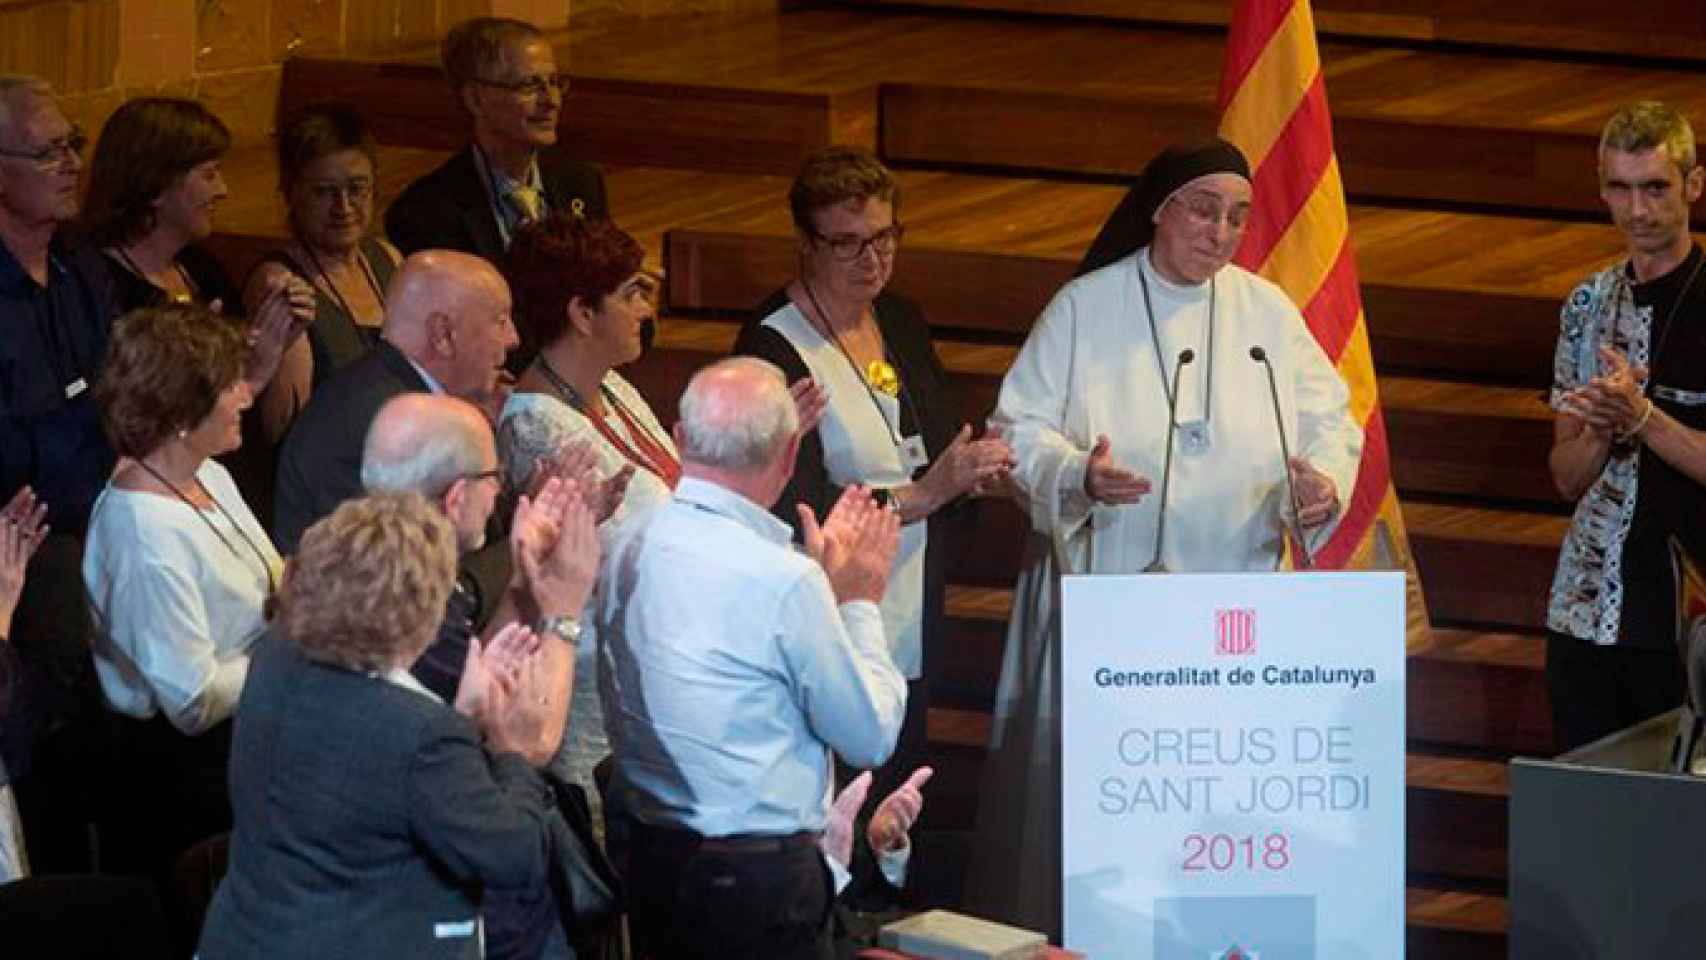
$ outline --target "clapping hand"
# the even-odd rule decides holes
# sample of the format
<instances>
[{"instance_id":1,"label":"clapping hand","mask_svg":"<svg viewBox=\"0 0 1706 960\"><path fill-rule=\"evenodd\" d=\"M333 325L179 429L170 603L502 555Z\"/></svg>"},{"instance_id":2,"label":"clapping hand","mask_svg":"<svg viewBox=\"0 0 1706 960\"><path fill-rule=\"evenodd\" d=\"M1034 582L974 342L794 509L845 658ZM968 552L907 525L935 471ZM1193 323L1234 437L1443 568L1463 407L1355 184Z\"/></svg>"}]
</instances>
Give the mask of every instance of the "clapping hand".
<instances>
[{"instance_id":1,"label":"clapping hand","mask_svg":"<svg viewBox=\"0 0 1706 960\"><path fill-rule=\"evenodd\" d=\"M595 524L600 524L609 519L620 506L635 471L634 465L629 463L607 478L599 478L599 458L596 450L589 440L566 441L551 458L542 458L537 462L532 483L532 493L536 494L550 478L576 483L593 515Z\"/></svg>"},{"instance_id":2,"label":"clapping hand","mask_svg":"<svg viewBox=\"0 0 1706 960\"><path fill-rule=\"evenodd\" d=\"M1135 472L1121 467L1113 461L1110 439L1105 434L1099 436L1090 453L1085 473L1084 485L1086 494L1093 500L1099 503L1122 505L1136 503L1151 490L1151 481Z\"/></svg>"},{"instance_id":3,"label":"clapping hand","mask_svg":"<svg viewBox=\"0 0 1706 960\"><path fill-rule=\"evenodd\" d=\"M317 308L314 288L295 275L282 275L269 282L261 298L249 335L251 348L246 379L259 391L270 382L286 350L313 320Z\"/></svg>"},{"instance_id":4,"label":"clapping hand","mask_svg":"<svg viewBox=\"0 0 1706 960\"><path fill-rule=\"evenodd\" d=\"M1288 462L1292 488L1295 492L1298 525L1305 529L1317 527L1329 521L1338 513L1340 505L1335 482L1328 476L1301 457L1293 457Z\"/></svg>"},{"instance_id":5,"label":"clapping hand","mask_svg":"<svg viewBox=\"0 0 1706 960\"><path fill-rule=\"evenodd\" d=\"M828 408L828 395L826 390L811 377L805 377L795 381L788 387L795 404L798 416L797 436L803 437L818 426Z\"/></svg>"},{"instance_id":6,"label":"clapping hand","mask_svg":"<svg viewBox=\"0 0 1706 960\"><path fill-rule=\"evenodd\" d=\"M490 668L488 681L475 718L493 752L515 752L536 768L547 764L556 751L566 722L569 691L572 681L573 657L566 645L542 641L519 623L505 625L486 647L526 651L518 660Z\"/></svg>"},{"instance_id":7,"label":"clapping hand","mask_svg":"<svg viewBox=\"0 0 1706 960\"><path fill-rule=\"evenodd\" d=\"M844 869L851 869L854 826L858 812L866 801L873 777L871 771L866 770L850 781L834 798L824 830L820 838L819 845L824 854L841 864Z\"/></svg>"},{"instance_id":8,"label":"clapping hand","mask_svg":"<svg viewBox=\"0 0 1706 960\"><path fill-rule=\"evenodd\" d=\"M798 509L806 552L819 562L827 575L838 602L844 603L856 600L881 601L899 544L900 519L896 511L878 506L866 488L858 485L847 487L820 527L812 507L799 503Z\"/></svg>"},{"instance_id":9,"label":"clapping hand","mask_svg":"<svg viewBox=\"0 0 1706 960\"><path fill-rule=\"evenodd\" d=\"M922 789L933 775L932 767L924 766L915 770L905 783L883 800L867 825L867 840L873 850L878 853L902 849L908 845L908 833L921 814L924 804Z\"/></svg>"},{"instance_id":10,"label":"clapping hand","mask_svg":"<svg viewBox=\"0 0 1706 960\"><path fill-rule=\"evenodd\" d=\"M1601 373L1584 386L1566 394L1563 399L1564 409L1587 423L1591 428L1607 434L1627 434L1643 419L1651 402L1644 395L1642 385L1647 380L1648 372L1645 367L1632 367L1623 355L1602 346L1599 352L1602 368Z\"/></svg>"},{"instance_id":11,"label":"clapping hand","mask_svg":"<svg viewBox=\"0 0 1706 960\"><path fill-rule=\"evenodd\" d=\"M27 564L47 534L49 529L44 523L48 506L36 498L31 487L25 486L17 491L0 513L0 640L9 634L11 620L21 596Z\"/></svg>"},{"instance_id":12,"label":"clapping hand","mask_svg":"<svg viewBox=\"0 0 1706 960\"><path fill-rule=\"evenodd\" d=\"M972 440L972 427L966 423L918 483L926 492L929 498L927 514L965 494L996 488L1002 484L1016 463L1012 448L998 433L992 432L982 439Z\"/></svg>"},{"instance_id":13,"label":"clapping hand","mask_svg":"<svg viewBox=\"0 0 1706 960\"><path fill-rule=\"evenodd\" d=\"M551 477L534 498L520 497L511 527L511 549L526 601L521 607L539 616L577 615L584 607L597 577L601 549L591 511L578 484Z\"/></svg>"},{"instance_id":14,"label":"clapping hand","mask_svg":"<svg viewBox=\"0 0 1706 960\"><path fill-rule=\"evenodd\" d=\"M519 684L523 662L539 648L539 638L512 622L483 643L478 637L471 638L453 704L457 711L477 721L483 717L489 698L495 690L512 690Z\"/></svg>"}]
</instances>

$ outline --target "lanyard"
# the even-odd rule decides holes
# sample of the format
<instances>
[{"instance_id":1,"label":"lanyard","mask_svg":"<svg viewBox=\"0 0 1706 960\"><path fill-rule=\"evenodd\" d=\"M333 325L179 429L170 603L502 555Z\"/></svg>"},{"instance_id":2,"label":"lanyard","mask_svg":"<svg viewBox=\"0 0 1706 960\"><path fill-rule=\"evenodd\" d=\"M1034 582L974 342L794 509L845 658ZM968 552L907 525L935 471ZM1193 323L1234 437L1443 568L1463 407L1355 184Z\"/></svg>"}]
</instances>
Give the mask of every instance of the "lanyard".
<instances>
[{"instance_id":1,"label":"lanyard","mask_svg":"<svg viewBox=\"0 0 1706 960\"><path fill-rule=\"evenodd\" d=\"M1163 350L1159 337L1149 289L1140 258L1137 258L1136 267L1155 351L1155 357L1162 389L1170 409L1176 410L1175 399L1170 388L1165 361L1162 356ZM1203 426L1208 426L1212 420L1212 398L1214 367L1213 363L1216 292L1216 286L1211 276L1209 283L1210 287L1205 362L1206 370L1203 397Z\"/></svg>"}]
</instances>

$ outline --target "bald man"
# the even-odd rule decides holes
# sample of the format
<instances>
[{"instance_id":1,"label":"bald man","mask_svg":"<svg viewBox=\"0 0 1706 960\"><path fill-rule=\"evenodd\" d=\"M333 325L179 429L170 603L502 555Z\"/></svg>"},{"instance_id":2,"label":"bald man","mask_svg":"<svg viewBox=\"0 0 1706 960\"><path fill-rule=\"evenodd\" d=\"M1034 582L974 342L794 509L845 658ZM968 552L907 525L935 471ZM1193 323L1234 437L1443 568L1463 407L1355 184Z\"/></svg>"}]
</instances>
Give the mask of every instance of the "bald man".
<instances>
[{"instance_id":1,"label":"bald man","mask_svg":"<svg viewBox=\"0 0 1706 960\"><path fill-rule=\"evenodd\" d=\"M808 556L792 549L792 528L769 513L792 475L799 444L797 411L779 369L764 361L745 357L719 361L696 374L682 397L675 437L682 453L683 478L669 501L614 545L600 577L600 683L615 761L609 805L629 819L629 904L637 953L659 960L722 957L817 960L829 957L830 873L844 880L849 840L827 856L817 843L830 821L831 751L859 767L879 767L892 752L905 709L906 685L889 654L878 608L898 544L899 515L877 506L864 488L851 487L820 527L809 507L800 508Z\"/></svg>"},{"instance_id":2,"label":"bald man","mask_svg":"<svg viewBox=\"0 0 1706 960\"><path fill-rule=\"evenodd\" d=\"M511 317L511 294L502 276L484 259L453 251L431 250L409 255L391 281L386 294L386 313L380 341L366 356L338 372L316 391L285 437L280 453L275 501L274 540L281 552L292 553L304 529L348 499L362 495L361 467L364 439L375 416L387 400L404 393L444 394L466 400L494 418L503 403L507 381L502 362L519 341Z\"/></svg>"},{"instance_id":3,"label":"bald man","mask_svg":"<svg viewBox=\"0 0 1706 960\"><path fill-rule=\"evenodd\" d=\"M367 492L416 492L426 497L452 522L462 556L482 548L499 488L499 468L492 431L482 411L452 396L408 392L389 399L374 417L364 443L360 479ZM574 660L580 629L577 617L587 602L598 568L599 547L591 514L582 508L575 533L562 531L569 524L541 516L538 502L525 513L518 508L510 545L513 554L532 542L538 559L514 564L510 580L484 632L487 641L506 624L524 618L555 655ZM487 889L482 900L487 958L567 958L572 956L556 902L548 885L532 889ZM435 639L409 670L425 689L448 703L456 699L475 634L476 604L465 573L455 583Z\"/></svg>"}]
</instances>

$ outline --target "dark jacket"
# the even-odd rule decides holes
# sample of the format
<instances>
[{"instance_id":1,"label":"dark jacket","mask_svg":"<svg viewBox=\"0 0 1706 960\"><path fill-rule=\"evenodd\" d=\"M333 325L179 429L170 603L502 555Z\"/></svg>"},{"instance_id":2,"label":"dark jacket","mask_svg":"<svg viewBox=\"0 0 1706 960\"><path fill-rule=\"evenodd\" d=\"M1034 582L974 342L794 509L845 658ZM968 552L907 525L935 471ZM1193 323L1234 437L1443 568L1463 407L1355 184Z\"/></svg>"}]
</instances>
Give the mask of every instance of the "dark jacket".
<instances>
[{"instance_id":1,"label":"dark jacket","mask_svg":"<svg viewBox=\"0 0 1706 960\"><path fill-rule=\"evenodd\" d=\"M451 249L475 254L500 264L506 248L471 146L458 151L441 166L410 185L390 206L384 219L388 238L406 255L424 249ZM587 217L602 219L608 216L605 185L598 167L552 152L540 153L538 160L547 205L551 211L574 210L578 202Z\"/></svg>"},{"instance_id":2,"label":"dark jacket","mask_svg":"<svg viewBox=\"0 0 1706 960\"><path fill-rule=\"evenodd\" d=\"M341 370L313 391L309 402L293 422L279 452L272 540L281 554L293 554L303 532L345 500L363 495L360 470L366 431L382 406L391 398L409 392L427 392L428 385L398 348L382 340L371 352Z\"/></svg>"},{"instance_id":3,"label":"dark jacket","mask_svg":"<svg viewBox=\"0 0 1706 960\"><path fill-rule=\"evenodd\" d=\"M198 955L205 960L254 957L368 958L375 957L479 957L477 918L484 888L543 889L548 883L548 861L561 825L545 782L518 754L489 755L471 723L444 704L382 679L307 660L284 640L270 635L258 646L239 708L231 761L231 796L235 818L228 869L207 915Z\"/></svg>"}]
</instances>

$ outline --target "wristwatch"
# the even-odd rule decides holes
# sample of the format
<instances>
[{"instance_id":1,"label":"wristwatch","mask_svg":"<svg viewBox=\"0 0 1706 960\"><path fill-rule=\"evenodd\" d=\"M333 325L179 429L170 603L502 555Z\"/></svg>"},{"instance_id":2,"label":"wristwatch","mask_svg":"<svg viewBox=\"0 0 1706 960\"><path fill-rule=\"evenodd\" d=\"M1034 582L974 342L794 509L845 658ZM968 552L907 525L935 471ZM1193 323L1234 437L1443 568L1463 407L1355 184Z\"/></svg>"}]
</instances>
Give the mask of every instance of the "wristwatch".
<instances>
[{"instance_id":1,"label":"wristwatch","mask_svg":"<svg viewBox=\"0 0 1706 960\"><path fill-rule=\"evenodd\" d=\"M554 615L540 618L534 625L534 632L542 637L549 636L557 638L571 648L576 646L582 629L578 619L570 615Z\"/></svg>"}]
</instances>

